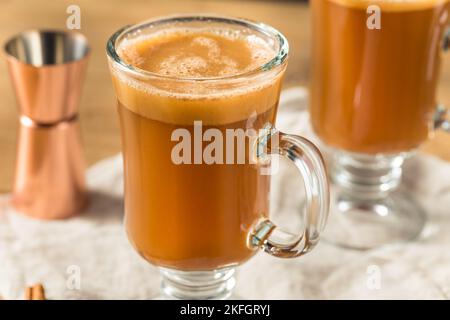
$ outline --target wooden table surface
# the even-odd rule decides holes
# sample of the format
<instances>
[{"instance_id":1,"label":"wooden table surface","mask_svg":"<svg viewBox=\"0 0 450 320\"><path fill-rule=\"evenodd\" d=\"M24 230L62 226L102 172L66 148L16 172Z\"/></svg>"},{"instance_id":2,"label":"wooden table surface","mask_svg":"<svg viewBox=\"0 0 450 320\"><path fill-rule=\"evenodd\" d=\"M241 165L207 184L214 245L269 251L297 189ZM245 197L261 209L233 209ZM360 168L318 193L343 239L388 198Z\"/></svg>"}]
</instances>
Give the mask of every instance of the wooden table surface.
<instances>
[{"instance_id":1,"label":"wooden table surface","mask_svg":"<svg viewBox=\"0 0 450 320\"><path fill-rule=\"evenodd\" d=\"M107 67L105 52L105 45L108 38L112 33L124 25L142 21L155 16L177 13L210 12L244 17L265 22L272 25L283 32L289 38L292 53L285 86L307 85L309 70L309 41L310 37L309 16L309 9L306 4L294 1L263 1L249 0L245 1L223 0L83 0L72 1L60 0L56 1L40 0L0 0L0 43L4 43L7 38L26 29L37 28L65 28L67 16L66 10L69 5L75 3L81 7L81 30L88 38L91 44L92 51L80 107L81 123L85 154L89 165L101 159L115 154L120 151L120 138L114 96ZM17 115L16 102L7 71L6 65L3 61L0 65L0 96L2 100L0 107L0 192L6 192L11 189L16 145ZM438 132L435 137L424 146L423 150L450 161L450 137ZM438 97L446 104L450 105L450 57L446 57L444 65L444 69Z\"/></svg>"}]
</instances>

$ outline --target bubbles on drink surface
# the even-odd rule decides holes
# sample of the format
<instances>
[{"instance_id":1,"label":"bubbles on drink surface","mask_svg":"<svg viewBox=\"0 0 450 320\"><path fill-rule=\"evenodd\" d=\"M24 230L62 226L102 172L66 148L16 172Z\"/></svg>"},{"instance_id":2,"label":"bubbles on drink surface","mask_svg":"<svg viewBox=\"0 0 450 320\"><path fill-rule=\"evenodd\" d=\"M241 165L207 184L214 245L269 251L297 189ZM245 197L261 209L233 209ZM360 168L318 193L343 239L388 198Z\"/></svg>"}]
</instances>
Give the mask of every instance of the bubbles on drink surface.
<instances>
[{"instance_id":1,"label":"bubbles on drink surface","mask_svg":"<svg viewBox=\"0 0 450 320\"><path fill-rule=\"evenodd\" d=\"M244 35L238 31L234 32L218 30L204 30L196 31L184 29L186 30L173 30L169 32L160 32L157 37L139 37L123 45L121 52L122 58L129 64L141 69L166 76L185 78L209 78L238 75L256 69L270 60L275 55L274 51L265 40L255 35Z\"/></svg>"},{"instance_id":2,"label":"bubbles on drink surface","mask_svg":"<svg viewBox=\"0 0 450 320\"><path fill-rule=\"evenodd\" d=\"M151 34L134 33L129 37L121 39L116 49L123 62L140 71L146 71L152 74L144 76L121 71L113 66L112 73L119 99L124 106L135 113L148 118L168 123L191 124L200 118L204 125L228 124L246 119L251 113L262 114L277 104L280 87L285 65L273 69L269 72L260 72L262 67L276 56L279 49L278 42L257 31L216 27L196 28L170 27L163 30L152 30ZM227 77L238 76L232 79Z\"/></svg>"}]
</instances>

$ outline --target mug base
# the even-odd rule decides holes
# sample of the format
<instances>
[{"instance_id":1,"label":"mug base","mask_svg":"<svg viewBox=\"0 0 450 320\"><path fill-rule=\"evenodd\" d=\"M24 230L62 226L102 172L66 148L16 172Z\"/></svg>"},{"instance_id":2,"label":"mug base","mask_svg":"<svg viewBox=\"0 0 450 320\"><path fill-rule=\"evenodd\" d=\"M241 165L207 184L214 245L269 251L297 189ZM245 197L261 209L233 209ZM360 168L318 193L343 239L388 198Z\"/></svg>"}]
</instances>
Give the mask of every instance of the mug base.
<instances>
[{"instance_id":1,"label":"mug base","mask_svg":"<svg viewBox=\"0 0 450 320\"><path fill-rule=\"evenodd\" d=\"M231 267L209 271L182 271L165 268L159 268L162 276L162 283L161 285L162 295L159 299L170 300L174 299L191 300L222 300L229 299L232 295L233 289L236 284L234 274L236 269L232 267Z\"/></svg>"},{"instance_id":2,"label":"mug base","mask_svg":"<svg viewBox=\"0 0 450 320\"><path fill-rule=\"evenodd\" d=\"M323 236L323 239L336 245L348 248L364 250L375 248L383 245L401 242L410 241L419 236L426 222L426 214L419 204L406 193L399 190L391 191L386 197L372 200L355 198L335 190L332 195L331 209L328 226Z\"/></svg>"}]
</instances>

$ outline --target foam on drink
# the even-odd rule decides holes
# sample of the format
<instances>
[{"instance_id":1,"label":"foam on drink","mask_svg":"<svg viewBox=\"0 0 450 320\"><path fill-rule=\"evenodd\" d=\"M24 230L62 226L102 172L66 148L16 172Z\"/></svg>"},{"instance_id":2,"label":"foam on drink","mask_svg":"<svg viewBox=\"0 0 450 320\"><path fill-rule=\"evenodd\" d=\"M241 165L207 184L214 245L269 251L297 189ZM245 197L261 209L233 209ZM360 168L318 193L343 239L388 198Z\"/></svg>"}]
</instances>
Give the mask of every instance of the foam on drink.
<instances>
[{"instance_id":1,"label":"foam on drink","mask_svg":"<svg viewBox=\"0 0 450 320\"><path fill-rule=\"evenodd\" d=\"M274 55L273 50L261 39L255 36L251 37L244 36L237 31L232 33L221 30L211 31L194 31L187 29L175 30L168 32L160 32L151 36L138 38L123 44L119 49L123 59L128 63L143 70L148 71L164 76L169 76L183 78L194 78L198 79L231 76L244 73L257 68L270 60Z\"/></svg>"},{"instance_id":2,"label":"foam on drink","mask_svg":"<svg viewBox=\"0 0 450 320\"><path fill-rule=\"evenodd\" d=\"M119 73L112 72L118 98L122 104L134 112L148 118L168 123L181 124L190 124L200 119L206 124L213 125L231 123L247 118L253 113L259 114L276 105L280 87L280 77L260 77L256 81L251 71L259 71L261 67L276 56L275 49L263 38L255 34L243 33L237 30L213 29L204 30L175 28L123 41L118 48L119 55L126 63L136 68L150 73L150 80L142 80ZM249 74L248 78L237 85L233 82L227 83L227 78ZM207 80L212 79L224 82L219 86Z\"/></svg>"}]
</instances>

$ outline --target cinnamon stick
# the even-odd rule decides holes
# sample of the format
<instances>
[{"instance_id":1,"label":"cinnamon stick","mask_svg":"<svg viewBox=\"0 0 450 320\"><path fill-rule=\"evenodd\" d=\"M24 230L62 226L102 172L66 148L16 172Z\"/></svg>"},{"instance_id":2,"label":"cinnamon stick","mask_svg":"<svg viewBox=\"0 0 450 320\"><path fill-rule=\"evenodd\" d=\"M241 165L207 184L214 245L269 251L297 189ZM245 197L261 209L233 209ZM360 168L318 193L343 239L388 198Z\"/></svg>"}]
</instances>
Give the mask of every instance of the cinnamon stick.
<instances>
[{"instance_id":1,"label":"cinnamon stick","mask_svg":"<svg viewBox=\"0 0 450 320\"><path fill-rule=\"evenodd\" d=\"M35 284L34 286L28 287L26 288L25 293L25 300L45 300L45 293L44 288L42 284Z\"/></svg>"}]
</instances>

